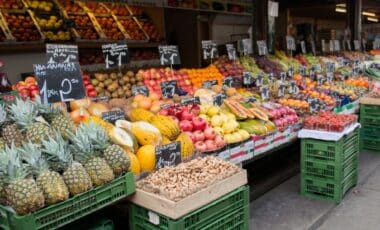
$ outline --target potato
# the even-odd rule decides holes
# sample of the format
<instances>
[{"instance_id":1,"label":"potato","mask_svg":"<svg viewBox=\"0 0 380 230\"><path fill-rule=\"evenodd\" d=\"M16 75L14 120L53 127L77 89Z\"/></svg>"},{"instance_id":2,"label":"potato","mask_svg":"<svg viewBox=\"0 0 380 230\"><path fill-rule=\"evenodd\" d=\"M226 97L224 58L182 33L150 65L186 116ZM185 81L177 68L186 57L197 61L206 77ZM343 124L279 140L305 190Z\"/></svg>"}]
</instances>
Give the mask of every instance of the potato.
<instances>
[{"instance_id":1,"label":"potato","mask_svg":"<svg viewBox=\"0 0 380 230\"><path fill-rule=\"evenodd\" d=\"M99 82L98 87L103 88L105 87L105 84L103 82Z\"/></svg>"},{"instance_id":2,"label":"potato","mask_svg":"<svg viewBox=\"0 0 380 230\"><path fill-rule=\"evenodd\" d=\"M135 76L133 72L132 71L128 71L127 74L127 76L132 77L134 77Z\"/></svg>"},{"instance_id":3,"label":"potato","mask_svg":"<svg viewBox=\"0 0 380 230\"><path fill-rule=\"evenodd\" d=\"M111 95L112 98L118 98L118 93L117 92L113 92Z\"/></svg>"},{"instance_id":4,"label":"potato","mask_svg":"<svg viewBox=\"0 0 380 230\"><path fill-rule=\"evenodd\" d=\"M107 86L111 85L113 81L111 80L113 79L108 79L104 81L105 86Z\"/></svg>"},{"instance_id":5,"label":"potato","mask_svg":"<svg viewBox=\"0 0 380 230\"><path fill-rule=\"evenodd\" d=\"M116 73L112 73L111 72L110 77L112 80L116 80L118 78Z\"/></svg>"}]
</instances>

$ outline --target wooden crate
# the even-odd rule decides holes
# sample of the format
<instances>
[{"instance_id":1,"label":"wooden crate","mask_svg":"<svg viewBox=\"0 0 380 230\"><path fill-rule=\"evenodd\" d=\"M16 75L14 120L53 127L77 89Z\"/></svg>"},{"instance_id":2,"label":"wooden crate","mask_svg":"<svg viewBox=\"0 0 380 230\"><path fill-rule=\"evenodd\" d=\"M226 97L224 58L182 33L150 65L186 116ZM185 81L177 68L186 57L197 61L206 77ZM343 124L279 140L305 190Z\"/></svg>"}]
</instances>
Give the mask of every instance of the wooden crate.
<instances>
[{"instance_id":1,"label":"wooden crate","mask_svg":"<svg viewBox=\"0 0 380 230\"><path fill-rule=\"evenodd\" d=\"M158 195L144 191L140 189L136 189L136 193L127 199L131 202L145 208L166 216L172 219L177 219L189 213L202 207L215 200L240 187L247 184L247 175L246 170L243 170L238 173L232 176L221 181L215 183L177 202L168 199Z\"/></svg>"},{"instance_id":2,"label":"wooden crate","mask_svg":"<svg viewBox=\"0 0 380 230\"><path fill-rule=\"evenodd\" d=\"M380 98L373 98L367 97L363 97L361 98L360 99L360 104L373 105L379 105L380 107Z\"/></svg>"}]
</instances>

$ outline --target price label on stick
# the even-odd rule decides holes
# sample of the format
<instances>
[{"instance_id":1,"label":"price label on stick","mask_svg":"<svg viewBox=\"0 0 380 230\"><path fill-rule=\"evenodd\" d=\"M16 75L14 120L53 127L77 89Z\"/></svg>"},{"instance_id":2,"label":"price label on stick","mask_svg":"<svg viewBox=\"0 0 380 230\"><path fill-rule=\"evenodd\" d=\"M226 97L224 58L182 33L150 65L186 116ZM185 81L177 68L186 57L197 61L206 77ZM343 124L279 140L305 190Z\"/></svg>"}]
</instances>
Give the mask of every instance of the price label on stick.
<instances>
[{"instance_id":1,"label":"price label on stick","mask_svg":"<svg viewBox=\"0 0 380 230\"><path fill-rule=\"evenodd\" d=\"M293 37L291 36L286 36L287 49L290 50L295 51L296 49L295 41Z\"/></svg>"},{"instance_id":2,"label":"price label on stick","mask_svg":"<svg viewBox=\"0 0 380 230\"><path fill-rule=\"evenodd\" d=\"M263 56L268 54L266 41L264 40L259 40L258 42L257 40L258 52L260 56Z\"/></svg>"},{"instance_id":3,"label":"price label on stick","mask_svg":"<svg viewBox=\"0 0 380 230\"><path fill-rule=\"evenodd\" d=\"M263 75L259 74L257 74L256 77L256 86L262 86L263 84L263 79L264 79Z\"/></svg>"},{"instance_id":4,"label":"price label on stick","mask_svg":"<svg viewBox=\"0 0 380 230\"><path fill-rule=\"evenodd\" d=\"M180 57L178 49L178 46L172 45L168 46L159 46L160 64L163 65L177 65L181 64Z\"/></svg>"},{"instance_id":5,"label":"price label on stick","mask_svg":"<svg viewBox=\"0 0 380 230\"><path fill-rule=\"evenodd\" d=\"M78 46L74 45L53 44L46 44L46 49L47 63L72 63L79 62L78 53Z\"/></svg>"},{"instance_id":6,"label":"price label on stick","mask_svg":"<svg viewBox=\"0 0 380 230\"><path fill-rule=\"evenodd\" d=\"M102 45L102 50L105 60L106 68L119 67L123 65L128 63L128 51L127 44L125 43L109 43L111 44L106 44Z\"/></svg>"},{"instance_id":7,"label":"price label on stick","mask_svg":"<svg viewBox=\"0 0 380 230\"><path fill-rule=\"evenodd\" d=\"M216 80L207 80L202 83L202 88L209 89L211 89L213 85L218 85L218 81Z\"/></svg>"},{"instance_id":8,"label":"price label on stick","mask_svg":"<svg viewBox=\"0 0 380 230\"><path fill-rule=\"evenodd\" d=\"M360 41L358 40L354 40L354 47L355 51L360 51L361 49Z\"/></svg>"},{"instance_id":9,"label":"price label on stick","mask_svg":"<svg viewBox=\"0 0 380 230\"><path fill-rule=\"evenodd\" d=\"M301 65L299 69L299 72L301 76L305 76L306 74L306 66L302 65Z\"/></svg>"},{"instance_id":10,"label":"price label on stick","mask_svg":"<svg viewBox=\"0 0 380 230\"><path fill-rule=\"evenodd\" d=\"M338 40L334 40L334 50L339 52L341 50L340 45L340 41Z\"/></svg>"},{"instance_id":11,"label":"price label on stick","mask_svg":"<svg viewBox=\"0 0 380 230\"><path fill-rule=\"evenodd\" d=\"M291 66L289 66L288 71L288 75L289 77L293 77L294 73L294 68Z\"/></svg>"},{"instance_id":12,"label":"price label on stick","mask_svg":"<svg viewBox=\"0 0 380 230\"><path fill-rule=\"evenodd\" d=\"M313 40L309 43L311 43L311 47L313 55L315 56L316 54L316 48L314 40Z\"/></svg>"},{"instance_id":13,"label":"price label on stick","mask_svg":"<svg viewBox=\"0 0 380 230\"><path fill-rule=\"evenodd\" d=\"M330 52L334 52L335 51L334 46L334 41L332 40L330 40L329 45Z\"/></svg>"},{"instance_id":14,"label":"price label on stick","mask_svg":"<svg viewBox=\"0 0 380 230\"><path fill-rule=\"evenodd\" d=\"M142 86L133 86L132 89L132 95L135 96L139 94L141 94L145 96L149 96L149 89L144 85Z\"/></svg>"},{"instance_id":15,"label":"price label on stick","mask_svg":"<svg viewBox=\"0 0 380 230\"><path fill-rule=\"evenodd\" d=\"M86 96L84 87L82 77L80 73L80 68L79 63L50 63L46 64L36 64L33 66L35 74L37 78L38 85L40 92L42 103L66 102L78 99L82 99Z\"/></svg>"},{"instance_id":16,"label":"price label on stick","mask_svg":"<svg viewBox=\"0 0 380 230\"><path fill-rule=\"evenodd\" d=\"M363 51L366 51L366 43L367 43L366 39L362 39L362 45Z\"/></svg>"},{"instance_id":17,"label":"price label on stick","mask_svg":"<svg viewBox=\"0 0 380 230\"><path fill-rule=\"evenodd\" d=\"M240 51L245 55L252 54L252 40L248 38L246 39L242 39L240 42Z\"/></svg>"},{"instance_id":18,"label":"price label on stick","mask_svg":"<svg viewBox=\"0 0 380 230\"><path fill-rule=\"evenodd\" d=\"M346 40L347 47L348 51L352 51L351 42L350 40Z\"/></svg>"},{"instance_id":19,"label":"price label on stick","mask_svg":"<svg viewBox=\"0 0 380 230\"><path fill-rule=\"evenodd\" d=\"M161 91L163 96L167 98L172 98L175 93L177 90L177 81L173 80L171 81L161 82Z\"/></svg>"},{"instance_id":20,"label":"price label on stick","mask_svg":"<svg viewBox=\"0 0 380 230\"><path fill-rule=\"evenodd\" d=\"M335 68L335 64L332 62L327 62L326 65L326 71L329 72L334 72Z\"/></svg>"},{"instance_id":21,"label":"price label on stick","mask_svg":"<svg viewBox=\"0 0 380 230\"><path fill-rule=\"evenodd\" d=\"M285 72L281 72L280 75L280 80L281 82L285 82L286 80L286 73Z\"/></svg>"},{"instance_id":22,"label":"price label on stick","mask_svg":"<svg viewBox=\"0 0 380 230\"><path fill-rule=\"evenodd\" d=\"M225 77L223 80L223 86L229 88L233 87L234 82L234 78L231 76L227 76L229 77Z\"/></svg>"},{"instance_id":23,"label":"price label on stick","mask_svg":"<svg viewBox=\"0 0 380 230\"><path fill-rule=\"evenodd\" d=\"M156 160L156 169L159 169L165 167L175 166L181 163L182 162L181 157L181 143L177 141L166 145L162 145L156 146L155 150Z\"/></svg>"},{"instance_id":24,"label":"price label on stick","mask_svg":"<svg viewBox=\"0 0 380 230\"><path fill-rule=\"evenodd\" d=\"M250 72L244 71L243 74L243 85L246 86L251 86L254 82L254 80Z\"/></svg>"},{"instance_id":25,"label":"price label on stick","mask_svg":"<svg viewBox=\"0 0 380 230\"><path fill-rule=\"evenodd\" d=\"M280 84L278 88L278 97L283 97L285 92L285 85L284 84Z\"/></svg>"},{"instance_id":26,"label":"price label on stick","mask_svg":"<svg viewBox=\"0 0 380 230\"><path fill-rule=\"evenodd\" d=\"M222 105L224 100L224 96L221 94L216 94L218 95L214 95L213 98L213 104L217 106L221 106Z\"/></svg>"},{"instance_id":27,"label":"price label on stick","mask_svg":"<svg viewBox=\"0 0 380 230\"><path fill-rule=\"evenodd\" d=\"M323 75L319 75L321 74L317 75L317 82L318 86L321 86L323 83L324 79Z\"/></svg>"},{"instance_id":28,"label":"price label on stick","mask_svg":"<svg viewBox=\"0 0 380 230\"><path fill-rule=\"evenodd\" d=\"M309 75L312 80L316 79L315 78L315 68L313 65L310 69Z\"/></svg>"},{"instance_id":29,"label":"price label on stick","mask_svg":"<svg viewBox=\"0 0 380 230\"><path fill-rule=\"evenodd\" d=\"M288 88L288 92L291 94L295 93L295 90L296 86L297 86L295 81L293 80L289 82L291 83L290 84Z\"/></svg>"},{"instance_id":30,"label":"price label on stick","mask_svg":"<svg viewBox=\"0 0 380 230\"><path fill-rule=\"evenodd\" d=\"M226 44L226 48L229 60L236 60L236 49L233 44Z\"/></svg>"},{"instance_id":31,"label":"price label on stick","mask_svg":"<svg viewBox=\"0 0 380 230\"><path fill-rule=\"evenodd\" d=\"M330 84L333 80L333 75L334 77L333 72L327 72L326 74L327 80Z\"/></svg>"},{"instance_id":32,"label":"price label on stick","mask_svg":"<svg viewBox=\"0 0 380 230\"><path fill-rule=\"evenodd\" d=\"M260 90L261 92L261 97L264 101L265 100L269 99L269 90L267 86L263 86L263 88L262 86Z\"/></svg>"},{"instance_id":33,"label":"price label on stick","mask_svg":"<svg viewBox=\"0 0 380 230\"><path fill-rule=\"evenodd\" d=\"M102 115L102 119L106 121L114 124L117 120L125 120L125 115L124 111L120 110L112 110L114 111L103 112Z\"/></svg>"},{"instance_id":34,"label":"price label on stick","mask_svg":"<svg viewBox=\"0 0 380 230\"><path fill-rule=\"evenodd\" d=\"M269 83L272 83L274 78L274 74L273 73L269 73L268 75L268 79Z\"/></svg>"},{"instance_id":35,"label":"price label on stick","mask_svg":"<svg viewBox=\"0 0 380 230\"><path fill-rule=\"evenodd\" d=\"M200 98L196 96L196 97L185 98L181 100L181 105L196 104L198 104L199 106L200 102Z\"/></svg>"},{"instance_id":36,"label":"price label on stick","mask_svg":"<svg viewBox=\"0 0 380 230\"><path fill-rule=\"evenodd\" d=\"M210 40L204 40L202 41L203 59L207 60L210 59L214 59L218 57L218 51L216 43Z\"/></svg>"},{"instance_id":37,"label":"price label on stick","mask_svg":"<svg viewBox=\"0 0 380 230\"><path fill-rule=\"evenodd\" d=\"M301 47L301 50L303 54L306 54L306 46L305 41L301 41L300 43Z\"/></svg>"}]
</instances>

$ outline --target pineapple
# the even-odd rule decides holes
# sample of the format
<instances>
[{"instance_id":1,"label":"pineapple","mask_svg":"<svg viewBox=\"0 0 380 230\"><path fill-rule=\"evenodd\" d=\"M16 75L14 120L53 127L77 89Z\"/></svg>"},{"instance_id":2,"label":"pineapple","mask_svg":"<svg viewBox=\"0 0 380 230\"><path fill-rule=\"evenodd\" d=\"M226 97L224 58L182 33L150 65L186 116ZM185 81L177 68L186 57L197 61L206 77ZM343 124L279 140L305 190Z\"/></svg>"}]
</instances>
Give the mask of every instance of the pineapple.
<instances>
[{"instance_id":1,"label":"pineapple","mask_svg":"<svg viewBox=\"0 0 380 230\"><path fill-rule=\"evenodd\" d=\"M3 138L0 137L0 151L4 149L6 145L6 143Z\"/></svg>"},{"instance_id":2,"label":"pineapple","mask_svg":"<svg viewBox=\"0 0 380 230\"><path fill-rule=\"evenodd\" d=\"M15 148L13 144L11 148L7 147L1 154L5 154L9 157L6 162L0 163L0 170L6 183L5 190L5 197L7 205L11 206L15 210L18 215L23 215L28 214L37 210L43 207L45 203L45 201L43 193L37 185L36 181L31 177L29 175L25 166L21 161L19 154L20 150ZM7 157L1 157L3 159Z\"/></svg>"},{"instance_id":3,"label":"pineapple","mask_svg":"<svg viewBox=\"0 0 380 230\"><path fill-rule=\"evenodd\" d=\"M40 97L36 97L35 104L38 108L40 114L49 122L53 129L59 131L64 138L67 139L69 135L69 133L75 132L76 127L75 125L68 115L63 110L60 106L56 107L52 104L42 104Z\"/></svg>"},{"instance_id":4,"label":"pineapple","mask_svg":"<svg viewBox=\"0 0 380 230\"><path fill-rule=\"evenodd\" d=\"M100 157L100 152L95 150L93 143L92 143L88 133L86 133L86 128L83 127L87 124L82 123L77 129L75 134L69 136L72 143L71 148L75 159L82 163L87 172L91 178L92 182L95 186L99 186L109 182L114 179L114 174L112 169L107 163L105 159Z\"/></svg>"},{"instance_id":5,"label":"pineapple","mask_svg":"<svg viewBox=\"0 0 380 230\"><path fill-rule=\"evenodd\" d=\"M13 142L17 148L18 147L21 146L23 139L23 135L21 131L18 128L16 124L10 122L7 117L7 112L4 106L0 104L0 125L2 140L0 138L0 150L3 142L4 143L10 147Z\"/></svg>"},{"instance_id":6,"label":"pineapple","mask_svg":"<svg viewBox=\"0 0 380 230\"><path fill-rule=\"evenodd\" d=\"M25 101L21 99L17 98L14 104L10 105L10 113L11 119L15 121L26 133L26 138L30 141L34 143L40 144L42 140L47 138L50 136L54 135L53 129L47 124L42 117L37 117L38 113L38 109L35 104L32 103L29 99Z\"/></svg>"},{"instance_id":7,"label":"pineapple","mask_svg":"<svg viewBox=\"0 0 380 230\"><path fill-rule=\"evenodd\" d=\"M43 140L42 143L43 152L46 156L49 163L53 170L59 172L63 172L62 176L63 176L64 181L67 186L69 191L72 196L85 192L92 188L92 182L90 177L84 167L79 163L74 161L67 142L65 141L59 133L56 133L55 138L49 137L49 140Z\"/></svg>"},{"instance_id":8,"label":"pineapple","mask_svg":"<svg viewBox=\"0 0 380 230\"><path fill-rule=\"evenodd\" d=\"M42 152L39 145L34 144L30 142L25 144L21 150L22 159L26 162L31 171L36 178L36 182L38 186L42 189L45 199L46 203L50 205L69 199L69 192L67 187L63 179L59 173L49 169L49 165L42 155Z\"/></svg>"},{"instance_id":9,"label":"pineapple","mask_svg":"<svg viewBox=\"0 0 380 230\"><path fill-rule=\"evenodd\" d=\"M130 165L130 161L129 157L119 145L113 144L110 143L109 138L105 130L99 125L91 121L86 125L81 126L84 133L87 133L93 145L95 150L103 153L104 158L112 169L115 175L119 175L127 171L128 171Z\"/></svg>"}]
</instances>

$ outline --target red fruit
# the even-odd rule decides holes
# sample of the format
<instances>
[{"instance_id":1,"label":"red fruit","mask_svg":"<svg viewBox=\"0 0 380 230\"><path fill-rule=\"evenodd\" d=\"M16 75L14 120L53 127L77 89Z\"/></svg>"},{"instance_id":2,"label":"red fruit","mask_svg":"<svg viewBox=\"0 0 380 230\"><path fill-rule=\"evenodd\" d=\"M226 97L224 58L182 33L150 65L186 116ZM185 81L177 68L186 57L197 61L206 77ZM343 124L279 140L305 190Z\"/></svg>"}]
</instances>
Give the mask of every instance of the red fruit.
<instances>
[{"instance_id":1,"label":"red fruit","mask_svg":"<svg viewBox=\"0 0 380 230\"><path fill-rule=\"evenodd\" d=\"M180 129L183 131L187 132L191 132L193 128L193 127L192 123L188 120L183 120L179 122Z\"/></svg>"},{"instance_id":2,"label":"red fruit","mask_svg":"<svg viewBox=\"0 0 380 230\"><path fill-rule=\"evenodd\" d=\"M83 82L85 86L90 85L90 81L86 79L83 79Z\"/></svg>"},{"instance_id":3,"label":"red fruit","mask_svg":"<svg viewBox=\"0 0 380 230\"><path fill-rule=\"evenodd\" d=\"M85 86L86 90L86 91L90 91L95 90L93 85L90 84Z\"/></svg>"},{"instance_id":4,"label":"red fruit","mask_svg":"<svg viewBox=\"0 0 380 230\"><path fill-rule=\"evenodd\" d=\"M192 132L191 132L185 131L185 132L192 140L194 143L193 137L194 139L193 134Z\"/></svg>"},{"instance_id":5,"label":"red fruit","mask_svg":"<svg viewBox=\"0 0 380 230\"><path fill-rule=\"evenodd\" d=\"M203 119L199 117L194 117L192 120L194 130L198 130L202 131L206 128L207 122Z\"/></svg>"},{"instance_id":6,"label":"red fruit","mask_svg":"<svg viewBox=\"0 0 380 230\"><path fill-rule=\"evenodd\" d=\"M85 80L89 81L90 79L90 77L89 76L85 74L86 75L82 75L84 76L82 77L85 82Z\"/></svg>"},{"instance_id":7,"label":"red fruit","mask_svg":"<svg viewBox=\"0 0 380 230\"><path fill-rule=\"evenodd\" d=\"M191 121L193 118L194 117L192 113L186 108L184 109L183 109L180 115L180 120L186 120Z\"/></svg>"},{"instance_id":8,"label":"red fruit","mask_svg":"<svg viewBox=\"0 0 380 230\"><path fill-rule=\"evenodd\" d=\"M88 93L87 93L89 97L96 97L97 96L97 92L94 90L90 90L92 91L88 91Z\"/></svg>"},{"instance_id":9,"label":"red fruit","mask_svg":"<svg viewBox=\"0 0 380 230\"><path fill-rule=\"evenodd\" d=\"M195 143L195 149L201 152L205 152L207 149L207 147L205 143L201 141L199 141Z\"/></svg>"},{"instance_id":10,"label":"red fruit","mask_svg":"<svg viewBox=\"0 0 380 230\"><path fill-rule=\"evenodd\" d=\"M29 88L30 91L37 90L39 90L37 85L31 85Z\"/></svg>"},{"instance_id":11,"label":"red fruit","mask_svg":"<svg viewBox=\"0 0 380 230\"><path fill-rule=\"evenodd\" d=\"M199 130L198 130L194 132L193 131L193 136L195 141L197 142L200 141L204 141L205 137L203 132Z\"/></svg>"},{"instance_id":12,"label":"red fruit","mask_svg":"<svg viewBox=\"0 0 380 230\"><path fill-rule=\"evenodd\" d=\"M173 116L168 116L172 119L179 125L179 121L177 117Z\"/></svg>"},{"instance_id":13,"label":"red fruit","mask_svg":"<svg viewBox=\"0 0 380 230\"><path fill-rule=\"evenodd\" d=\"M225 142L222 136L218 135L215 137L215 144L216 144L218 148L225 146Z\"/></svg>"},{"instance_id":14,"label":"red fruit","mask_svg":"<svg viewBox=\"0 0 380 230\"><path fill-rule=\"evenodd\" d=\"M215 130L211 127L207 127L204 131L205 138L208 140L214 140L216 136L216 134Z\"/></svg>"},{"instance_id":15,"label":"red fruit","mask_svg":"<svg viewBox=\"0 0 380 230\"><path fill-rule=\"evenodd\" d=\"M165 109L161 109L159 112L160 116L161 115L167 116L169 113L169 111Z\"/></svg>"},{"instance_id":16,"label":"red fruit","mask_svg":"<svg viewBox=\"0 0 380 230\"><path fill-rule=\"evenodd\" d=\"M216 150L217 148L217 147L216 143L212 140L206 140L205 142L207 150L210 151Z\"/></svg>"}]
</instances>

